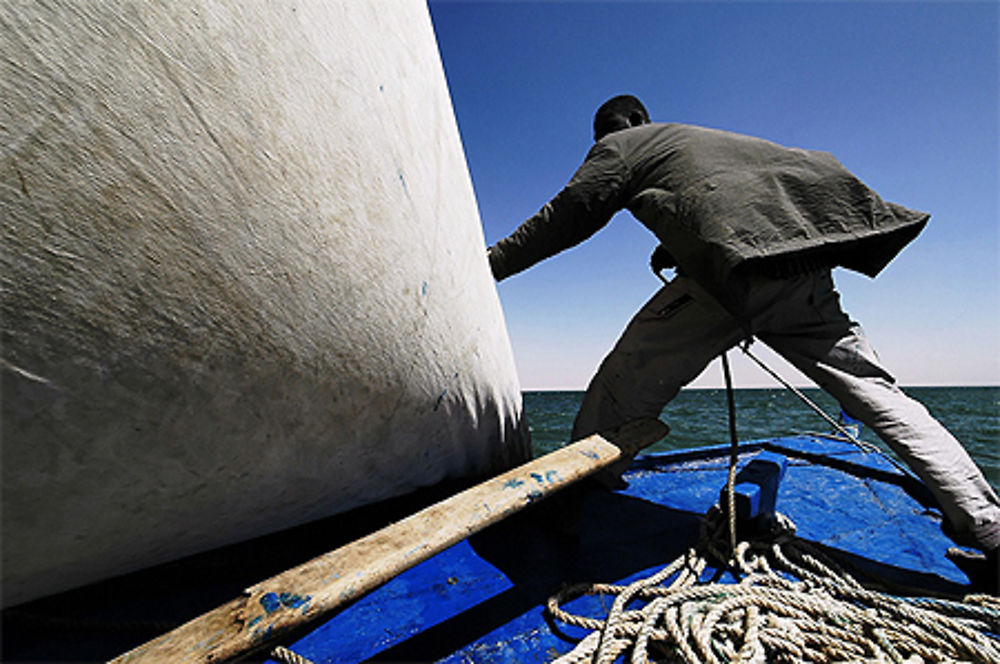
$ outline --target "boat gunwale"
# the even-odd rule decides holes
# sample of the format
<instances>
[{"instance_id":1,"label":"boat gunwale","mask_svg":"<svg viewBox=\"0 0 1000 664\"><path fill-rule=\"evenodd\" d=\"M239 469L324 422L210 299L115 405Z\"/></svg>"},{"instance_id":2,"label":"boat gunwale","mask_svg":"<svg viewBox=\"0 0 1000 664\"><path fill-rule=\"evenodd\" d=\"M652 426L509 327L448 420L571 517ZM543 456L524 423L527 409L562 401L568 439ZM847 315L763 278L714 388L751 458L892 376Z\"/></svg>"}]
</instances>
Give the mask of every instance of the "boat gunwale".
<instances>
[{"instance_id":1,"label":"boat gunwale","mask_svg":"<svg viewBox=\"0 0 1000 664\"><path fill-rule=\"evenodd\" d=\"M799 433L771 438L743 441L738 444L738 454L744 454L762 451L776 452L796 459L838 470L862 479L872 479L898 486L923 507L940 509L939 504L925 484L911 471L892 465L884 451L871 452L857 448L845 438L829 434L807 433ZM636 457L630 466L629 471L652 471L669 464L703 460L728 455L732 447L726 443L681 449L649 452ZM793 443L821 446L839 442L843 447L839 450L818 450L812 451L788 444ZM879 468L875 464L882 460L889 468ZM861 458L865 462L852 461L847 457Z\"/></svg>"}]
</instances>

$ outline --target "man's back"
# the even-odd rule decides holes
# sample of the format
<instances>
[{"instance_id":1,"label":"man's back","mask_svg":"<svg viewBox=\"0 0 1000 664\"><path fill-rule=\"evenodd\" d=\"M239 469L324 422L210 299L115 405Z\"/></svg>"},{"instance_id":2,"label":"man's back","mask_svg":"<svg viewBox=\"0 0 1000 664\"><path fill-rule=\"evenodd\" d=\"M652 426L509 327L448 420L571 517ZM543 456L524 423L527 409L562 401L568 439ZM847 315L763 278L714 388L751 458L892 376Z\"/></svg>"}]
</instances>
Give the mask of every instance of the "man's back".
<instances>
[{"instance_id":1,"label":"man's back","mask_svg":"<svg viewBox=\"0 0 1000 664\"><path fill-rule=\"evenodd\" d=\"M813 258L831 266L837 264L874 276L921 230L930 216L886 202L849 172L830 153L785 147L757 137L689 125L651 123L607 135L595 146L590 155L612 152L623 161L628 174L622 195L623 204L668 248L685 271L705 283L725 283L733 269L746 262L773 262L780 257Z\"/></svg>"}]
</instances>

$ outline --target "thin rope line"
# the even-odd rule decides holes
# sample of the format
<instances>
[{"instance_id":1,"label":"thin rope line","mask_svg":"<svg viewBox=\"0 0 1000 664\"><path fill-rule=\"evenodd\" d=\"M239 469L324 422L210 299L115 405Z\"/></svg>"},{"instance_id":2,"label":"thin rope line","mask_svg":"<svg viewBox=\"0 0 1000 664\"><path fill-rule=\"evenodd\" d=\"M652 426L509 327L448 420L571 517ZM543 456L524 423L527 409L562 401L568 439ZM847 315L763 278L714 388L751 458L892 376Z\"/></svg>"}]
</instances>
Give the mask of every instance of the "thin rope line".
<instances>
[{"instance_id":1,"label":"thin rope line","mask_svg":"<svg viewBox=\"0 0 1000 664\"><path fill-rule=\"evenodd\" d=\"M738 456L738 439L736 425L736 416L734 394L731 372L726 353L724 352L720 355L726 389L728 412L728 419L730 439L730 454L727 484L727 501L728 505L730 544L731 550L735 551L737 545L735 507L735 479Z\"/></svg>"},{"instance_id":2,"label":"thin rope line","mask_svg":"<svg viewBox=\"0 0 1000 664\"><path fill-rule=\"evenodd\" d=\"M842 425L826 413L803 393L784 379L749 350L749 343L739 345L742 352L752 360L761 368L792 393L844 436L853 444L866 453L876 453L888 460L892 465L905 474L909 474L905 468L893 458L883 452L878 447L860 440Z\"/></svg>"},{"instance_id":3,"label":"thin rope line","mask_svg":"<svg viewBox=\"0 0 1000 664\"><path fill-rule=\"evenodd\" d=\"M854 444L866 451L877 451L875 447L858 439L848 430L821 409L818 405L813 402L803 393L784 379L750 351L748 345L739 345L742 352L755 362L755 363L811 408L829 424L834 427Z\"/></svg>"}]
</instances>

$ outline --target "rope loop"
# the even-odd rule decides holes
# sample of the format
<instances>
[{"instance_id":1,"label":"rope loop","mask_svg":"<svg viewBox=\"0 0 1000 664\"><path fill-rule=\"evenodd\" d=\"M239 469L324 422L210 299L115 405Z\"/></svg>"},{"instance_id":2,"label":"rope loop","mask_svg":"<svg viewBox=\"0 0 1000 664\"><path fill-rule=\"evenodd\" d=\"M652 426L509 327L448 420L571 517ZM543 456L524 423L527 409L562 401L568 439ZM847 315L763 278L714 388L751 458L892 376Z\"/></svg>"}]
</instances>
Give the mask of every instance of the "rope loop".
<instances>
[{"instance_id":1,"label":"rope loop","mask_svg":"<svg viewBox=\"0 0 1000 664\"><path fill-rule=\"evenodd\" d=\"M961 601L900 597L866 589L821 550L795 537L795 524L781 513L771 534L739 542L734 550L730 548L728 523L718 504L703 517L697 545L654 574L625 586L582 584L567 587L548 600L548 612L555 620L592 631L571 651L553 661L559 664L586 662L611 663L622 657L634 664L663 661L693 664L866 661L883 662L951 661L1000 664L1000 599L972 594ZM604 620L573 614L566 605L586 595L616 595ZM704 583L699 580L711 561L728 567L739 575L737 584Z\"/></svg>"}]
</instances>

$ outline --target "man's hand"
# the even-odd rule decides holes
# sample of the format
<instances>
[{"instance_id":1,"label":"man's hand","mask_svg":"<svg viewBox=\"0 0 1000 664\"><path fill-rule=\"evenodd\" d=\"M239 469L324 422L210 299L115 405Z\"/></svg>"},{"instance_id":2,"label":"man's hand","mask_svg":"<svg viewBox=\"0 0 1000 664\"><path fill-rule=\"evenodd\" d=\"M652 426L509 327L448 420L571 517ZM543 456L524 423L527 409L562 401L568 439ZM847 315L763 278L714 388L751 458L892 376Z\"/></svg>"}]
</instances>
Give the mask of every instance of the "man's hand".
<instances>
[{"instance_id":1,"label":"man's hand","mask_svg":"<svg viewBox=\"0 0 1000 664\"><path fill-rule=\"evenodd\" d=\"M495 250L495 245L487 248L487 257L494 279L498 282L504 278L500 264L499 252Z\"/></svg>"},{"instance_id":2,"label":"man's hand","mask_svg":"<svg viewBox=\"0 0 1000 664\"><path fill-rule=\"evenodd\" d=\"M650 266L653 272L658 274L665 269L672 269L677 267L677 262L661 243L653 251L650 258Z\"/></svg>"}]
</instances>

